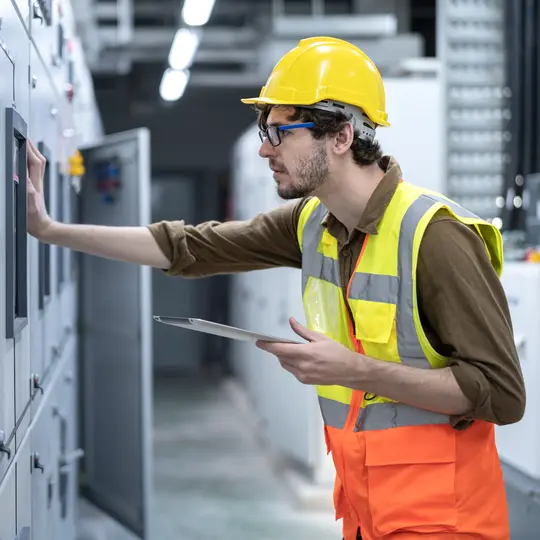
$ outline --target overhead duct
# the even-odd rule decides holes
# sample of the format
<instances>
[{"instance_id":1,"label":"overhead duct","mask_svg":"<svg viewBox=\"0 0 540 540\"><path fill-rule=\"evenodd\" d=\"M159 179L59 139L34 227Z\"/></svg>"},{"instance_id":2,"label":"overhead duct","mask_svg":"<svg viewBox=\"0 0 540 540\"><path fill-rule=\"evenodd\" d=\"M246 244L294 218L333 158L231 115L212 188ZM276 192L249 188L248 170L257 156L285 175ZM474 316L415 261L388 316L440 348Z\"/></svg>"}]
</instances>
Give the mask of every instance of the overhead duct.
<instances>
[{"instance_id":1,"label":"overhead duct","mask_svg":"<svg viewBox=\"0 0 540 540\"><path fill-rule=\"evenodd\" d=\"M232 7L252 16L250 26L204 26L191 71L190 86L217 86L257 87L263 85L273 67L285 53L296 45L300 39L317 35L325 35L346 39L364 50L374 61L383 75L399 72L404 60L424 56L423 39L417 34L397 32L403 25L392 10L396 8L396 0L378 0L374 3L362 3L362 13L345 15L329 14L338 4L327 1L313 0L310 5L292 0L275 0L266 4L266 9L261 9L264 5L242 0L231 0L230 8L225 8L223 2L216 1L214 11L224 16ZM105 24L98 27L94 40L89 32L86 42L100 45L90 64L94 74L111 74L128 73L134 64L162 64L167 61L179 24L167 26L136 26L119 34L118 27ZM137 2L132 4L133 0L119 0L111 5L90 0L77 1L91 3L96 7L93 22L106 15L109 20L117 14L124 25L136 15L148 16L165 5L161 2ZM301 6L311 10L303 15L296 14ZM131 12L131 19L126 15Z\"/></svg>"},{"instance_id":2,"label":"overhead duct","mask_svg":"<svg viewBox=\"0 0 540 540\"><path fill-rule=\"evenodd\" d=\"M382 15L327 15L297 16L289 15L275 16L272 20L272 36L277 39L284 38L295 38L320 35L336 37L345 39L350 38L392 36L397 34L397 18L392 13Z\"/></svg>"}]
</instances>

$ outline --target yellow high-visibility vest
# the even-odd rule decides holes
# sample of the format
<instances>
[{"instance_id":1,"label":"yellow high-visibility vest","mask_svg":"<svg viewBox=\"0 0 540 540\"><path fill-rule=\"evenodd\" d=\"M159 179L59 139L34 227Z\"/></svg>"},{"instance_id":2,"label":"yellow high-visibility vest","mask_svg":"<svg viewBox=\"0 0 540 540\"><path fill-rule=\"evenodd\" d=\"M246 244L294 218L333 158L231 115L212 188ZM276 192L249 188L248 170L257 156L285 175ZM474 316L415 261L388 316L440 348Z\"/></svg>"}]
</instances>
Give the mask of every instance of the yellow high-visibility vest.
<instances>
[{"instance_id":1,"label":"yellow high-visibility vest","mask_svg":"<svg viewBox=\"0 0 540 540\"><path fill-rule=\"evenodd\" d=\"M401 363L420 368L439 368L445 366L448 360L436 352L430 344L420 322L416 284L416 271L420 244L427 226L434 215L442 209L461 222L474 228L482 240L492 264L498 275L502 274L503 258L502 235L496 227L442 195L401 181L378 226L378 235L367 235L344 299L338 264L338 243L322 223L328 211L316 197L309 200L301 213L297 232L302 254L302 293L307 326L326 335L353 350L362 348L364 355L384 361ZM443 424L449 421L448 416L414 408L391 400L385 397L363 395L359 416L355 420L355 431L412 425ZM353 389L337 386L317 386L320 407L325 424L342 430L348 418ZM349 304L354 321L354 334L353 329L345 302Z\"/></svg>"}]
</instances>

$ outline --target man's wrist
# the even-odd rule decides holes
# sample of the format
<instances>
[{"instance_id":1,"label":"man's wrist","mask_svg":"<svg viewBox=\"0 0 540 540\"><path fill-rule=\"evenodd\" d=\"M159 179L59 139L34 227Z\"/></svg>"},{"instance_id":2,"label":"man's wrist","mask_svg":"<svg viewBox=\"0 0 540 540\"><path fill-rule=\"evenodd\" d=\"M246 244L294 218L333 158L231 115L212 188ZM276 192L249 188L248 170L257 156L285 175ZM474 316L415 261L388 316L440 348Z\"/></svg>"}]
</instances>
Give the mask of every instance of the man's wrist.
<instances>
[{"instance_id":1,"label":"man's wrist","mask_svg":"<svg viewBox=\"0 0 540 540\"><path fill-rule=\"evenodd\" d=\"M49 219L42 227L39 232L37 236L38 240L47 243L54 243L57 231L58 222L54 221L54 220L49 218Z\"/></svg>"},{"instance_id":2,"label":"man's wrist","mask_svg":"<svg viewBox=\"0 0 540 540\"><path fill-rule=\"evenodd\" d=\"M377 361L370 358L362 354L350 351L351 358L350 361L351 369L349 370L350 374L349 379L345 386L357 390L365 390L365 386L370 378L370 372L373 368L372 364Z\"/></svg>"}]
</instances>

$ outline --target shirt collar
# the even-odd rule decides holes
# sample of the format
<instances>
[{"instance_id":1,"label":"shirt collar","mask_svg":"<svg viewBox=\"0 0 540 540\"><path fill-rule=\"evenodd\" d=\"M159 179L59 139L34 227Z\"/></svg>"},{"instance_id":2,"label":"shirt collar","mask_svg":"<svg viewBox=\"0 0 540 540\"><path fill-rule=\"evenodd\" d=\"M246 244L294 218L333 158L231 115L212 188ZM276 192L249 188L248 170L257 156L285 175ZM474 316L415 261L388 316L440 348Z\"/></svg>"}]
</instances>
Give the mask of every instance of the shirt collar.
<instances>
[{"instance_id":1,"label":"shirt collar","mask_svg":"<svg viewBox=\"0 0 540 540\"><path fill-rule=\"evenodd\" d=\"M382 164L385 168L385 173L382 179L375 189L367 203L364 211L360 217L356 230L366 234L373 235L377 235L377 227L385 212L393 196L402 176L402 172L398 163L392 156L385 156L382 161ZM336 237L346 228L334 215L329 212L323 219L322 225L328 228L329 233Z\"/></svg>"}]
</instances>

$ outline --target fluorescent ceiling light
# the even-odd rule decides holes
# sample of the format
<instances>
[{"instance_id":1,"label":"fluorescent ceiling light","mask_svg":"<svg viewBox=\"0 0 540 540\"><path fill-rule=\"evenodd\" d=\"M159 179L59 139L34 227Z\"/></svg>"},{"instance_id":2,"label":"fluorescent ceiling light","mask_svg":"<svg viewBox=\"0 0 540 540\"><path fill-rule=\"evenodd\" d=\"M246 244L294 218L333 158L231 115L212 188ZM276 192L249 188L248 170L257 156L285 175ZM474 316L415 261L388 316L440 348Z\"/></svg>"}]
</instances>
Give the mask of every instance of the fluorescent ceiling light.
<instances>
[{"instance_id":1,"label":"fluorescent ceiling light","mask_svg":"<svg viewBox=\"0 0 540 540\"><path fill-rule=\"evenodd\" d=\"M160 94L162 99L166 101L176 101L182 97L186 88L189 78L190 73L186 70L175 70L169 67L164 73L160 85Z\"/></svg>"},{"instance_id":2,"label":"fluorescent ceiling light","mask_svg":"<svg viewBox=\"0 0 540 540\"><path fill-rule=\"evenodd\" d=\"M168 59L171 67L176 70L181 70L189 68L192 63L200 42L200 36L198 32L185 28L181 28L176 33L171 48Z\"/></svg>"},{"instance_id":3,"label":"fluorescent ceiling light","mask_svg":"<svg viewBox=\"0 0 540 540\"><path fill-rule=\"evenodd\" d=\"M216 0L184 0L184 3L182 11L182 17L185 23L190 26L201 26L207 23L211 15Z\"/></svg>"}]
</instances>

